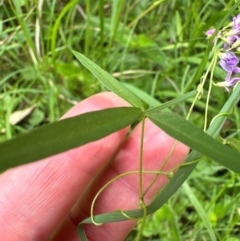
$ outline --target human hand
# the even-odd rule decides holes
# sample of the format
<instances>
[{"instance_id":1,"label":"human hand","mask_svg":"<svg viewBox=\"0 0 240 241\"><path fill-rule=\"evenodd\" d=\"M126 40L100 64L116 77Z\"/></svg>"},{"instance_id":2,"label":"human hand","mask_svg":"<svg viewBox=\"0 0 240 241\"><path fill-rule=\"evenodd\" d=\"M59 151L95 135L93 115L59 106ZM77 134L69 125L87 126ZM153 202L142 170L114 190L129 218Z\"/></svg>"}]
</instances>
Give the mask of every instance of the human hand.
<instances>
[{"instance_id":1,"label":"human hand","mask_svg":"<svg viewBox=\"0 0 240 241\"><path fill-rule=\"evenodd\" d=\"M90 215L90 207L92 200L99 189L111 179L124 172L139 169L139 153L141 128L139 124L128 137L122 142L127 133L129 128L125 128L99 140L36 162L10 169L0 175L0 227L1 239L7 241L23 240L27 241L62 240L75 241L79 240L77 229L78 223ZM139 201L139 185L138 174L123 177L110 185L98 198L94 210L94 215L118 210L136 209ZM176 141L146 119L145 128L143 162L143 170L158 170ZM131 220L122 222L105 224L101 226L89 225L84 226L89 241L118 241L123 240L135 225L136 221ZM109 92L95 95L79 103L62 117L65 118L91 111L107 108L123 106L128 106L127 103L114 94ZM189 148L178 142L164 170L170 170L181 163L187 155ZM155 194L166 184L167 180L166 176L160 175L145 197L145 200L148 204ZM145 190L153 179L153 175L143 173L143 190Z\"/></svg>"}]
</instances>

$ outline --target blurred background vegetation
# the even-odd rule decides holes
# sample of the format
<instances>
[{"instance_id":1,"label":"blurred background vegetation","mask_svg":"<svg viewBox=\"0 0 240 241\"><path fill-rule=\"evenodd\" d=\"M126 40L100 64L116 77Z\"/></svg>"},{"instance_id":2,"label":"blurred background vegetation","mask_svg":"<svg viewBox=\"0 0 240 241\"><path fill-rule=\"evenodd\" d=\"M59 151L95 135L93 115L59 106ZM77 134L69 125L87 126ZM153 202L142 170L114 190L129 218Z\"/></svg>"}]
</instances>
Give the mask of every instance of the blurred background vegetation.
<instances>
[{"instance_id":1,"label":"blurred background vegetation","mask_svg":"<svg viewBox=\"0 0 240 241\"><path fill-rule=\"evenodd\" d=\"M6 140L44 124L58 120L64 112L86 97L104 90L95 77L76 60L71 51L75 50L85 55L153 105L163 103L191 90L195 90L200 82L201 74L197 70L206 51L208 42L204 32L219 22L237 1L233 0L167 0L163 1L131 0L127 1L123 0L104 1L82 0L51 0L11 0L0 2L0 141ZM204 159L176 195L163 207L148 219L144 232L143 240L240 240L240 211L239 176L208 160ZM222 132L223 137L234 136L240 138L240 120L239 107L236 107L226 123ZM214 117L230 95L222 89L214 87L212 92L209 109L209 118ZM195 107L190 119L201 128L203 127L206 95L205 94ZM185 116L192 100L173 107L173 111ZM223 81L226 75L218 66L215 71L214 82ZM131 240L138 227L126 239ZM239 13L237 8L233 16Z\"/></svg>"}]
</instances>

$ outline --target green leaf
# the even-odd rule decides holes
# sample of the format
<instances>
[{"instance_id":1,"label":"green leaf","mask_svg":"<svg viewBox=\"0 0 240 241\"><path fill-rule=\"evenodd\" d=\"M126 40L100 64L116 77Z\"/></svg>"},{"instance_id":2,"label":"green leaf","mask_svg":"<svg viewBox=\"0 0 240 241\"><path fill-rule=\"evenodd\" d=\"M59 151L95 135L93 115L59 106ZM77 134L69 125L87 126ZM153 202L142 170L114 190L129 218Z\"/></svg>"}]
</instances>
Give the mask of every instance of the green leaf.
<instances>
[{"instance_id":1,"label":"green leaf","mask_svg":"<svg viewBox=\"0 0 240 241\"><path fill-rule=\"evenodd\" d=\"M129 125L138 120L142 116L142 112L140 109L133 107L119 107L117 108L111 108L87 113L70 118L61 120L57 122L43 126L31 132L0 144L0 170L2 170L22 164L32 162L79 146L100 139Z\"/></svg>"},{"instance_id":2,"label":"green leaf","mask_svg":"<svg viewBox=\"0 0 240 241\"><path fill-rule=\"evenodd\" d=\"M240 173L240 154L234 150L220 143L197 127L195 125L176 114L172 113L162 112L157 113L149 113L148 116L150 120L171 136L175 138L193 149L205 155L235 172Z\"/></svg>"},{"instance_id":3,"label":"green leaf","mask_svg":"<svg viewBox=\"0 0 240 241\"><path fill-rule=\"evenodd\" d=\"M138 107L143 110L145 109L145 105L143 101L132 92L125 86L104 70L101 68L99 66L83 55L75 51L73 51L73 53L76 57L93 75L107 88L128 102L132 105L136 107Z\"/></svg>"}]
</instances>

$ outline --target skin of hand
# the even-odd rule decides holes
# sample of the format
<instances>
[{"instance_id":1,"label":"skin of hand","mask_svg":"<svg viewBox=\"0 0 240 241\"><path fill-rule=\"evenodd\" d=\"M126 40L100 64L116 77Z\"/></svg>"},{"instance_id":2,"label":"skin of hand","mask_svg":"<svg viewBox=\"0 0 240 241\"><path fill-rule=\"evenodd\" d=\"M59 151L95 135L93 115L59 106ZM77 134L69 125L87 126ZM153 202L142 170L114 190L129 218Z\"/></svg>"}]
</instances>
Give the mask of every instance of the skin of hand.
<instances>
[{"instance_id":1,"label":"skin of hand","mask_svg":"<svg viewBox=\"0 0 240 241\"><path fill-rule=\"evenodd\" d=\"M116 176L127 171L139 170L139 159L141 124L139 124L126 139L125 137L129 130L129 126L104 138L39 161L9 169L0 175L0 227L1 239L7 241L23 240L28 241L62 240L75 241L80 240L77 233L77 226L80 221L90 216L90 207L93 197L102 186ZM119 210L137 209L139 201L139 174L133 174L121 178L114 182L98 197L94 210L94 214L99 214ZM146 120L145 127L143 162L143 170L158 170L170 151L176 140L174 140L148 120ZM136 221L130 220L125 222L108 223L101 226L90 224L83 226L89 241L118 241L123 240L135 225ZM104 92L93 96L81 102L66 113L62 118L66 118L91 111L114 107L129 106L124 100L112 93ZM190 150L184 145L178 142L164 169L169 170L183 162ZM160 175L144 198L147 205L155 194L169 181L164 175ZM147 188L155 175L143 174L143 190Z\"/></svg>"}]
</instances>

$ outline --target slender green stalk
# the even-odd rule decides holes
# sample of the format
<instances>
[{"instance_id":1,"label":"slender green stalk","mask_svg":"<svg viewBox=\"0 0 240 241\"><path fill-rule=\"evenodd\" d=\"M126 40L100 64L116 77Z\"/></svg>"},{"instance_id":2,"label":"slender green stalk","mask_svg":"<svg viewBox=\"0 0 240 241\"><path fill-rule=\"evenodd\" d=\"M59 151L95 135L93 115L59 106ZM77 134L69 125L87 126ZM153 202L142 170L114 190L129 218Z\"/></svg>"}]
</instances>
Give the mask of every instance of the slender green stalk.
<instances>
[{"instance_id":1,"label":"slender green stalk","mask_svg":"<svg viewBox=\"0 0 240 241\"><path fill-rule=\"evenodd\" d=\"M120 20L122 10L125 0L115 0L117 1L113 1L113 6L112 4L113 10L112 8L111 22L110 39L108 43L107 50L107 55L105 59L103 67L106 68L106 66L108 62L109 57L111 53L112 45L114 41L118 27Z\"/></svg>"},{"instance_id":2,"label":"slender green stalk","mask_svg":"<svg viewBox=\"0 0 240 241\"><path fill-rule=\"evenodd\" d=\"M153 4L144 11L135 19L128 25L129 27L133 26L137 22L151 11L157 7L157 6L161 4L166 0L157 0L159 1L154 1Z\"/></svg>"},{"instance_id":3,"label":"slender green stalk","mask_svg":"<svg viewBox=\"0 0 240 241\"><path fill-rule=\"evenodd\" d=\"M18 20L25 37L27 44L29 48L29 52L31 57L34 64L37 64L38 62L38 57L34 43L34 42L32 39L31 33L30 32L29 27L22 11L20 4L20 2L16 0L13 0L10 4L12 5L12 9L15 13L16 16ZM33 11L34 9L30 10Z\"/></svg>"},{"instance_id":4,"label":"slender green stalk","mask_svg":"<svg viewBox=\"0 0 240 241\"><path fill-rule=\"evenodd\" d=\"M140 150L139 167L139 198L140 200L143 199L143 175L142 177L143 169L143 152L144 140L144 136L145 120L145 116L142 121L141 135L140 144Z\"/></svg>"},{"instance_id":5,"label":"slender green stalk","mask_svg":"<svg viewBox=\"0 0 240 241\"><path fill-rule=\"evenodd\" d=\"M35 38L36 52L39 58L41 58L41 45L40 47L41 39L41 30L42 14L43 0L39 0L37 8L37 15L35 27Z\"/></svg>"},{"instance_id":6,"label":"slender green stalk","mask_svg":"<svg viewBox=\"0 0 240 241\"><path fill-rule=\"evenodd\" d=\"M212 68L210 74L210 80L208 92L207 97L206 103L205 114L204 126L203 130L205 131L207 130L208 116L208 108L210 99L211 89L212 91L213 79L213 74L216 64L218 57L218 52L219 51L214 51L214 56L212 62ZM215 50L215 48L213 49Z\"/></svg>"},{"instance_id":7,"label":"slender green stalk","mask_svg":"<svg viewBox=\"0 0 240 241\"><path fill-rule=\"evenodd\" d=\"M175 149L178 142L179 141L175 141L170 151L165 159L163 163L159 169L159 171L162 171L165 166L170 158L174 150ZM146 194L150 189L156 180L159 175L160 174L156 174L152 181L144 192L143 195L145 196Z\"/></svg>"},{"instance_id":8,"label":"slender green stalk","mask_svg":"<svg viewBox=\"0 0 240 241\"><path fill-rule=\"evenodd\" d=\"M134 33L135 29L135 28L137 24L133 26L129 34L126 45L123 52L122 57L120 69L121 73L120 78L121 76L120 80L124 79L121 77L123 76L122 74L124 70L124 65L127 54L127 51L130 44L133 38Z\"/></svg>"},{"instance_id":9,"label":"slender green stalk","mask_svg":"<svg viewBox=\"0 0 240 241\"><path fill-rule=\"evenodd\" d=\"M100 29L100 50L101 54L100 55L102 59L104 55L104 0L99 0L99 13Z\"/></svg>"},{"instance_id":10,"label":"slender green stalk","mask_svg":"<svg viewBox=\"0 0 240 241\"><path fill-rule=\"evenodd\" d=\"M195 105L197 100L198 100L202 97L203 93L203 88L207 80L208 74L211 73L211 77L212 79L213 69L215 68L217 56L217 53L216 53L210 63L206 71L202 76L200 84L199 84L197 89L197 93L195 97L193 102L192 103L187 116L186 119L187 120L188 120L192 112L193 108ZM214 50L216 46L216 41L214 44ZM206 124L206 119L205 121L205 126ZM205 115L206 117L206 112Z\"/></svg>"},{"instance_id":11,"label":"slender green stalk","mask_svg":"<svg viewBox=\"0 0 240 241\"><path fill-rule=\"evenodd\" d=\"M62 19L72 7L76 4L78 0L72 0L67 4L65 6L59 15L53 27L52 34L51 47L52 57L54 60L56 53L56 48L57 38L58 34L57 33L59 29L61 22Z\"/></svg>"},{"instance_id":12,"label":"slender green stalk","mask_svg":"<svg viewBox=\"0 0 240 241\"><path fill-rule=\"evenodd\" d=\"M85 34L84 51L84 55L87 56L88 56L89 49L90 43L90 38L91 32L90 34L91 28L90 30L91 24L90 24L91 8L91 1L89 0L84 1L86 2L86 25Z\"/></svg>"},{"instance_id":13,"label":"slender green stalk","mask_svg":"<svg viewBox=\"0 0 240 241\"><path fill-rule=\"evenodd\" d=\"M143 187L143 157L144 143L144 139L145 121L145 116L142 121L141 133L140 142L140 150L139 167L139 205L140 207L143 211L143 216L141 221L141 225L136 238L136 241L140 241L145 224L147 215L146 205L144 200Z\"/></svg>"},{"instance_id":14,"label":"slender green stalk","mask_svg":"<svg viewBox=\"0 0 240 241\"><path fill-rule=\"evenodd\" d=\"M54 23L55 18L56 4L57 0L52 0L50 4L49 2L49 15L48 28L45 34L48 36L51 36L50 40L49 38L45 45L46 53L47 53L51 52L52 42L52 36L53 32L52 34Z\"/></svg>"}]
</instances>

